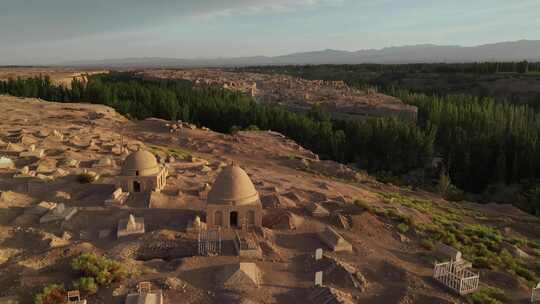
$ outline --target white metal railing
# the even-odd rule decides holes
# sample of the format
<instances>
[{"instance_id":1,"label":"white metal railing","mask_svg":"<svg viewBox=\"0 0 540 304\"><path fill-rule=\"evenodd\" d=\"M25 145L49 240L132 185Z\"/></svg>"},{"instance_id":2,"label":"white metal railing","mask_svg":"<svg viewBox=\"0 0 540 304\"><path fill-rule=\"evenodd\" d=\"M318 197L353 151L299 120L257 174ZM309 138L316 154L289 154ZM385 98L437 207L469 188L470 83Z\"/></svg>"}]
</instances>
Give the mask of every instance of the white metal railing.
<instances>
[{"instance_id":1,"label":"white metal railing","mask_svg":"<svg viewBox=\"0 0 540 304\"><path fill-rule=\"evenodd\" d=\"M436 263L434 269L434 279L440 282L446 286L462 295L470 293L476 290L479 284L479 274L472 271L461 261L448 261L450 262Z\"/></svg>"},{"instance_id":2,"label":"white metal railing","mask_svg":"<svg viewBox=\"0 0 540 304\"><path fill-rule=\"evenodd\" d=\"M199 231L198 238L199 255L204 256L221 255L221 243L222 239L221 234L221 230L218 226L218 228L214 229L203 230Z\"/></svg>"},{"instance_id":3,"label":"white metal railing","mask_svg":"<svg viewBox=\"0 0 540 304\"><path fill-rule=\"evenodd\" d=\"M538 285L534 288L532 289L531 298L531 303L539 303L540 301L540 283L538 283Z\"/></svg>"}]
</instances>

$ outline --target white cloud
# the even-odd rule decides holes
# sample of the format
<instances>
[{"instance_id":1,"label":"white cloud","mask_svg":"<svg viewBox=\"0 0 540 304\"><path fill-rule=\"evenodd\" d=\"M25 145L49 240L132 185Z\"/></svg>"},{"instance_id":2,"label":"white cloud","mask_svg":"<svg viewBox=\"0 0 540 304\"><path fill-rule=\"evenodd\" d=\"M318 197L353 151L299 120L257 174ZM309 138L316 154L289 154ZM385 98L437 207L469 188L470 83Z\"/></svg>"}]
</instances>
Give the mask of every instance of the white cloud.
<instances>
[{"instance_id":1,"label":"white cloud","mask_svg":"<svg viewBox=\"0 0 540 304\"><path fill-rule=\"evenodd\" d=\"M123 31L155 26L173 19L196 17L208 17L227 16L241 14L256 14L264 12L271 12L276 13L332 5L341 5L345 0L195 0L190 1L170 0L94 0L90 1L82 0L17 0L2 4L0 11L0 39L6 43L27 43L31 41L42 41L59 40L111 31Z\"/></svg>"}]
</instances>

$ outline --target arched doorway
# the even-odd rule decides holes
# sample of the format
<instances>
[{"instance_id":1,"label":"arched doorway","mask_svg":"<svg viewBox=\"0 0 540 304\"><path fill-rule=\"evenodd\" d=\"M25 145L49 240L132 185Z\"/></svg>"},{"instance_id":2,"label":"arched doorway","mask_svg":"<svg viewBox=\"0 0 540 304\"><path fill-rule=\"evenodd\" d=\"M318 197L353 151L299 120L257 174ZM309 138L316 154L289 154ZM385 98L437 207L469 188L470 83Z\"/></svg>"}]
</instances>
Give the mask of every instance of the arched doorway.
<instances>
[{"instance_id":1,"label":"arched doorway","mask_svg":"<svg viewBox=\"0 0 540 304\"><path fill-rule=\"evenodd\" d=\"M238 212L234 211L230 212L230 227L238 227Z\"/></svg>"},{"instance_id":2,"label":"arched doorway","mask_svg":"<svg viewBox=\"0 0 540 304\"><path fill-rule=\"evenodd\" d=\"M133 184L133 191L136 192L141 192L141 185L138 181L134 181Z\"/></svg>"}]
</instances>

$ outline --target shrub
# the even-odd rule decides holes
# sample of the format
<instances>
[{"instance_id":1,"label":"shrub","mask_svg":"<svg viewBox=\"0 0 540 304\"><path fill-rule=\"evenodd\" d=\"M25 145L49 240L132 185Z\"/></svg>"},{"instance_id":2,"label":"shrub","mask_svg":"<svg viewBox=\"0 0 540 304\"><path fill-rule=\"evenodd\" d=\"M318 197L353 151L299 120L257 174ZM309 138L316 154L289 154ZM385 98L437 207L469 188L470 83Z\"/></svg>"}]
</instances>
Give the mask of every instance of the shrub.
<instances>
[{"instance_id":1,"label":"shrub","mask_svg":"<svg viewBox=\"0 0 540 304\"><path fill-rule=\"evenodd\" d=\"M373 209L370 205L363 201L358 199L357 198L354 202L355 205L371 213L372 211L373 213Z\"/></svg>"},{"instance_id":2,"label":"shrub","mask_svg":"<svg viewBox=\"0 0 540 304\"><path fill-rule=\"evenodd\" d=\"M538 272L540 272L540 261L538 261L535 263L535 267Z\"/></svg>"},{"instance_id":3,"label":"shrub","mask_svg":"<svg viewBox=\"0 0 540 304\"><path fill-rule=\"evenodd\" d=\"M244 130L251 131L259 131L259 127L256 125L250 125Z\"/></svg>"},{"instance_id":4,"label":"shrub","mask_svg":"<svg viewBox=\"0 0 540 304\"><path fill-rule=\"evenodd\" d=\"M397 228L400 233L404 234L408 232L410 228L407 224L403 223L401 223L397 225Z\"/></svg>"},{"instance_id":5,"label":"shrub","mask_svg":"<svg viewBox=\"0 0 540 304\"><path fill-rule=\"evenodd\" d=\"M497 288L491 287L487 287L479 290L468 296L468 302L472 304L499 304L506 303L508 299L502 290Z\"/></svg>"},{"instance_id":6,"label":"shrub","mask_svg":"<svg viewBox=\"0 0 540 304\"><path fill-rule=\"evenodd\" d=\"M428 238L425 238L421 240L420 245L424 248L428 250L433 250L435 249L435 245L433 241L432 240Z\"/></svg>"},{"instance_id":7,"label":"shrub","mask_svg":"<svg viewBox=\"0 0 540 304\"><path fill-rule=\"evenodd\" d=\"M531 271L527 269L520 265L516 265L516 267L512 270L514 270L516 274L524 278L529 281L534 282L536 282L536 278L535 274Z\"/></svg>"},{"instance_id":8,"label":"shrub","mask_svg":"<svg viewBox=\"0 0 540 304\"><path fill-rule=\"evenodd\" d=\"M242 128L238 126L234 125L230 127L229 132L230 134L234 134L242 130Z\"/></svg>"},{"instance_id":9,"label":"shrub","mask_svg":"<svg viewBox=\"0 0 540 304\"><path fill-rule=\"evenodd\" d=\"M98 256L94 253L84 253L73 260L71 264L74 269L81 272L84 276L93 278L98 285L108 286L113 282L118 281L126 277L127 274L124 268L119 262L108 259L104 257Z\"/></svg>"},{"instance_id":10,"label":"shrub","mask_svg":"<svg viewBox=\"0 0 540 304\"><path fill-rule=\"evenodd\" d=\"M449 174L446 172L444 172L440 174L437 185L437 189L440 195L444 197L446 196L451 185L451 180Z\"/></svg>"},{"instance_id":11,"label":"shrub","mask_svg":"<svg viewBox=\"0 0 540 304\"><path fill-rule=\"evenodd\" d=\"M98 287L93 277L82 277L77 280L73 282L73 288L78 289L82 292L89 294L93 294L97 293L98 289Z\"/></svg>"},{"instance_id":12,"label":"shrub","mask_svg":"<svg viewBox=\"0 0 540 304\"><path fill-rule=\"evenodd\" d=\"M488 259L489 258L483 257L474 257L473 262L474 267L478 268L491 269L491 264Z\"/></svg>"},{"instance_id":13,"label":"shrub","mask_svg":"<svg viewBox=\"0 0 540 304\"><path fill-rule=\"evenodd\" d=\"M60 304L64 303L65 299L64 289L63 285L57 284L52 284L43 288L42 292L39 293L34 296L34 304Z\"/></svg>"},{"instance_id":14,"label":"shrub","mask_svg":"<svg viewBox=\"0 0 540 304\"><path fill-rule=\"evenodd\" d=\"M80 183L91 183L95 181L96 181L96 176L97 175L86 172L82 173L80 173L77 177L77 181Z\"/></svg>"}]
</instances>

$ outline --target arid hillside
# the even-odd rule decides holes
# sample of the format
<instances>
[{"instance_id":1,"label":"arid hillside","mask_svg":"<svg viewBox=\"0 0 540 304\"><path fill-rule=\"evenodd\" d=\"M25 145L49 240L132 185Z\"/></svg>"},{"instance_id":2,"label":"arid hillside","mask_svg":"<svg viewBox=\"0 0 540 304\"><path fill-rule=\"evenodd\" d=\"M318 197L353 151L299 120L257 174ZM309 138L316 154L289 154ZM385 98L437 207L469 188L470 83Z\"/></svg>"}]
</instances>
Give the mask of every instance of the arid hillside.
<instances>
[{"instance_id":1,"label":"arid hillside","mask_svg":"<svg viewBox=\"0 0 540 304\"><path fill-rule=\"evenodd\" d=\"M165 303L323 303L321 295L335 298L336 303L463 303L472 299L498 298L503 303L528 303L533 285L540 276L540 220L509 205L484 205L468 202L449 202L432 193L378 182L368 175L332 161L326 161L278 133L267 131L243 131L229 135L185 123L153 119L130 121L110 108L99 105L49 102L0 95L0 156L14 163L0 168L0 297L15 297L22 303L32 303L32 296L50 283L62 283L68 291L81 274L69 264L83 252L92 252L120 262L128 273L126 277L101 286L96 294L81 292L89 303L124 303L127 294L134 293L138 282L148 281L155 290L162 290ZM250 232L245 245L255 254L243 256L242 249L235 248L238 230L222 230L221 253L215 256L200 256L198 249L198 236L191 224L198 215L202 222L206 222L207 194L219 173L232 163L244 169L260 195L262 206L262 226ZM149 194L131 193L121 205L107 204L115 191L126 155L141 150L152 152L168 173L163 190ZM459 266L480 277L479 289L473 295L461 296L433 278L434 265L457 257L452 248L460 250L464 260ZM118 223L127 220L130 214L144 219L145 230L143 234L117 238ZM48 214L52 202L78 211L68 219L43 223L43 216ZM260 272L256 280L246 271L236 284L228 269L240 262L254 263ZM314 274L323 271L323 287L314 288ZM329 227L337 238L326 242L324 236ZM323 248L323 258L315 260L315 250ZM347 250L332 249L332 242L343 246Z\"/></svg>"},{"instance_id":2,"label":"arid hillside","mask_svg":"<svg viewBox=\"0 0 540 304\"><path fill-rule=\"evenodd\" d=\"M200 86L216 86L245 93L253 97L259 102L267 104L282 105L292 110L304 112L308 110L317 103L334 116L341 118L358 119L366 116L385 117L399 117L405 120L416 121L417 107L405 104L400 100L391 96L378 93L373 90L362 90L350 87L341 81L308 80L281 74L269 74L242 72L237 73L219 69L199 69L169 70L163 69L161 70L146 70L140 73L146 77L162 79L179 79L188 80Z\"/></svg>"},{"instance_id":3,"label":"arid hillside","mask_svg":"<svg viewBox=\"0 0 540 304\"><path fill-rule=\"evenodd\" d=\"M47 68L37 67L33 68L27 67L22 67L18 68L8 67L4 68L0 67L0 80L6 80L10 78L15 79L19 77L22 78L36 77L48 75L53 83L58 85L62 85L67 87L71 87L71 81L75 78L86 81L85 76L95 74L106 72L106 70L86 69L64 68Z\"/></svg>"}]
</instances>

